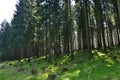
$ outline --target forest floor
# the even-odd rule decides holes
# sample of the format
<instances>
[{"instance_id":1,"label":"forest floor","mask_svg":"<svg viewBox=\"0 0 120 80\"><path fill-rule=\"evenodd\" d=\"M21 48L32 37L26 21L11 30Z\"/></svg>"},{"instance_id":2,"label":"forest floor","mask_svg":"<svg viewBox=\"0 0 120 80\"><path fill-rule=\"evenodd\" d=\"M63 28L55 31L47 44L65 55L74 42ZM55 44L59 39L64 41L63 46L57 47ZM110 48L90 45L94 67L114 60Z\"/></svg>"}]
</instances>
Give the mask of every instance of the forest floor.
<instances>
[{"instance_id":1,"label":"forest floor","mask_svg":"<svg viewBox=\"0 0 120 80\"><path fill-rule=\"evenodd\" d=\"M93 50L92 53L94 54L94 58L90 60L87 59L84 55L83 51L75 51L74 54L74 60L72 60L71 61L70 56L66 56L62 57L62 55L58 60L54 60L54 58L52 63L50 63L46 61L44 56L39 58L34 58L31 63L29 63L25 60L23 59L20 64L18 61L11 61L1 62L0 65L0 80L120 80L120 49L118 48L113 48L112 50L108 49L106 53L109 55L107 55L104 53L100 52L97 50ZM55 61L57 62L54 62Z\"/></svg>"}]
</instances>

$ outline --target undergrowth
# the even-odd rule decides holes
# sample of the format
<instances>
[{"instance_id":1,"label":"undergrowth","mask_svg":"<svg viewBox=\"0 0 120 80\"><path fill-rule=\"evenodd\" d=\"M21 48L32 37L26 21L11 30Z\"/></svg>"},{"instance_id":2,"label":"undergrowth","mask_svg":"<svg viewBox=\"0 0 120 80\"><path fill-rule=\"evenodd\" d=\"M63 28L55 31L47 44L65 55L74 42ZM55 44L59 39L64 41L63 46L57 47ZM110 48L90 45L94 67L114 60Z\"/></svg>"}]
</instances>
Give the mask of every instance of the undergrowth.
<instances>
[{"instance_id":1,"label":"undergrowth","mask_svg":"<svg viewBox=\"0 0 120 80\"><path fill-rule=\"evenodd\" d=\"M56 61L55 62L53 58L52 64L51 62L50 64L48 61L46 61L44 56L39 58L32 59L32 62L30 63L27 62L26 59L23 59L20 64L18 61L8 61L0 63L0 80L51 80L47 77L51 74L53 74L55 75L55 79L53 80L120 80L120 61L118 60L120 57L120 52L119 48L116 48L112 50L107 49L106 53L101 52L97 50L93 50L92 52L94 56L95 57L90 60L86 58L88 57L85 56L83 51L75 51L74 54L74 60L72 60L71 61L70 56L66 55L67 56L62 56ZM31 72L32 67L34 67L36 69L37 73L36 75L32 75ZM20 68L24 69L21 71L19 71Z\"/></svg>"}]
</instances>

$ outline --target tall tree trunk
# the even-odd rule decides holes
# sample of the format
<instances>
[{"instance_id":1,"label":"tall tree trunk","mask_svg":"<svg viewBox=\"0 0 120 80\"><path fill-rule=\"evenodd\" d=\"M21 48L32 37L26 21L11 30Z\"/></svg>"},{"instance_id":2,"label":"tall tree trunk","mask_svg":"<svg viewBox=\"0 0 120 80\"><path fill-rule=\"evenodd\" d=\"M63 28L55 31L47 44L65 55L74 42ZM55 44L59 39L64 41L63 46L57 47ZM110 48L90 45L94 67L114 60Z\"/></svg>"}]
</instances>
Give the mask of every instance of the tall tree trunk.
<instances>
[{"instance_id":1,"label":"tall tree trunk","mask_svg":"<svg viewBox=\"0 0 120 80\"><path fill-rule=\"evenodd\" d=\"M119 13L117 0L113 0L114 9L115 13L115 19L117 30L118 43L120 46L120 18Z\"/></svg>"},{"instance_id":2,"label":"tall tree trunk","mask_svg":"<svg viewBox=\"0 0 120 80\"><path fill-rule=\"evenodd\" d=\"M105 34L104 30L105 30L104 26L103 13L102 9L101 0L93 0L95 4L95 13L96 21L98 29L98 47L102 48L101 47L101 39L103 43L103 46L105 52L106 45L105 38Z\"/></svg>"},{"instance_id":3,"label":"tall tree trunk","mask_svg":"<svg viewBox=\"0 0 120 80\"><path fill-rule=\"evenodd\" d=\"M87 41L87 46L89 58L92 58L92 53L91 46L90 33L90 26L88 18L89 18L88 15L88 10L87 6L88 8L87 3L89 2L86 2L90 0L85 0L84 6L85 14L85 22L86 26L85 24L86 29L86 33Z\"/></svg>"}]
</instances>

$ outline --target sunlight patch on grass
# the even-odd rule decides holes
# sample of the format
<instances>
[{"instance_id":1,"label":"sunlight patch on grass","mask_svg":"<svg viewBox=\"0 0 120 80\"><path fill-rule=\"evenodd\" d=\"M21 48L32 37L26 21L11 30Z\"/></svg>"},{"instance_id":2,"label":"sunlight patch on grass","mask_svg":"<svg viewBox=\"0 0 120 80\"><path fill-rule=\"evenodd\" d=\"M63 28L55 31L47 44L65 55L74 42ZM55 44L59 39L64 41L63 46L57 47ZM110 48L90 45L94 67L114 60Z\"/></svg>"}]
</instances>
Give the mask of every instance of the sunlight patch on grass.
<instances>
[{"instance_id":1,"label":"sunlight patch on grass","mask_svg":"<svg viewBox=\"0 0 120 80\"><path fill-rule=\"evenodd\" d=\"M65 64L63 63L66 62L69 58L69 56L65 56L61 62L61 64Z\"/></svg>"},{"instance_id":2,"label":"sunlight patch on grass","mask_svg":"<svg viewBox=\"0 0 120 80\"><path fill-rule=\"evenodd\" d=\"M91 52L95 55L99 57L106 57L108 56L104 53L98 51L98 50L94 50Z\"/></svg>"},{"instance_id":3,"label":"sunlight patch on grass","mask_svg":"<svg viewBox=\"0 0 120 80\"><path fill-rule=\"evenodd\" d=\"M80 70L77 70L73 72L72 75L74 76L78 76L80 74Z\"/></svg>"},{"instance_id":4,"label":"sunlight patch on grass","mask_svg":"<svg viewBox=\"0 0 120 80\"><path fill-rule=\"evenodd\" d=\"M109 57L104 60L110 64L115 64L115 62Z\"/></svg>"},{"instance_id":5,"label":"sunlight patch on grass","mask_svg":"<svg viewBox=\"0 0 120 80\"><path fill-rule=\"evenodd\" d=\"M111 60L113 59L104 53L100 52L97 51L99 50L94 50L91 52L95 54L95 58L97 58L110 64L115 64L114 60Z\"/></svg>"},{"instance_id":6,"label":"sunlight patch on grass","mask_svg":"<svg viewBox=\"0 0 120 80\"><path fill-rule=\"evenodd\" d=\"M52 67L51 71L53 72L57 72L55 71L59 68L55 67Z\"/></svg>"},{"instance_id":7,"label":"sunlight patch on grass","mask_svg":"<svg viewBox=\"0 0 120 80\"><path fill-rule=\"evenodd\" d=\"M107 64L107 67L111 67L113 65Z\"/></svg>"},{"instance_id":8,"label":"sunlight patch on grass","mask_svg":"<svg viewBox=\"0 0 120 80\"><path fill-rule=\"evenodd\" d=\"M61 79L64 80L70 80L70 78L63 78L65 79Z\"/></svg>"},{"instance_id":9,"label":"sunlight patch on grass","mask_svg":"<svg viewBox=\"0 0 120 80\"><path fill-rule=\"evenodd\" d=\"M81 71L80 70L76 70L72 72L67 72L64 74L70 77L75 77L79 76L79 75Z\"/></svg>"},{"instance_id":10,"label":"sunlight patch on grass","mask_svg":"<svg viewBox=\"0 0 120 80\"><path fill-rule=\"evenodd\" d=\"M4 65L6 63L0 63L0 66Z\"/></svg>"},{"instance_id":11,"label":"sunlight patch on grass","mask_svg":"<svg viewBox=\"0 0 120 80\"><path fill-rule=\"evenodd\" d=\"M36 79L41 80L46 80L46 78L47 78L49 73L43 73Z\"/></svg>"},{"instance_id":12,"label":"sunlight patch on grass","mask_svg":"<svg viewBox=\"0 0 120 80\"><path fill-rule=\"evenodd\" d=\"M32 76L28 76L28 78L27 76L25 80L30 80L28 79L32 78Z\"/></svg>"},{"instance_id":13,"label":"sunlight patch on grass","mask_svg":"<svg viewBox=\"0 0 120 80\"><path fill-rule=\"evenodd\" d=\"M26 61L26 57L25 59L22 59L21 62L22 62Z\"/></svg>"},{"instance_id":14,"label":"sunlight patch on grass","mask_svg":"<svg viewBox=\"0 0 120 80\"><path fill-rule=\"evenodd\" d=\"M40 58L34 59L35 61L45 59L45 56L41 56Z\"/></svg>"},{"instance_id":15,"label":"sunlight patch on grass","mask_svg":"<svg viewBox=\"0 0 120 80\"><path fill-rule=\"evenodd\" d=\"M106 54L99 52L98 51L98 56L101 57L105 57L106 55Z\"/></svg>"}]
</instances>

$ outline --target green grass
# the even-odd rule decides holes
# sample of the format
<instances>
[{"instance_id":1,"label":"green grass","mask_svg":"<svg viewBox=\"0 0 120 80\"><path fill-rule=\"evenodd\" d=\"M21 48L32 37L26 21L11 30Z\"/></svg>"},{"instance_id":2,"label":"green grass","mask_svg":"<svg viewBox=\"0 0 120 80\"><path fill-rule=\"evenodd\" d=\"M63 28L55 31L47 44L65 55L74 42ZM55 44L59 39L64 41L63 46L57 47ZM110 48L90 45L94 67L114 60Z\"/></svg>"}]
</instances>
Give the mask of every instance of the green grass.
<instances>
[{"instance_id":1,"label":"green grass","mask_svg":"<svg viewBox=\"0 0 120 80\"><path fill-rule=\"evenodd\" d=\"M35 76L31 74L31 68L29 64L26 60L22 60L22 62L20 63L16 61L8 61L0 63L0 80L46 80L49 74L53 74L57 75L57 78L54 80L120 80L120 62L116 60L118 59L116 58L114 59L111 57L115 56L119 57L120 56L120 52L119 48L115 48L113 51L107 50L107 55L101 52L96 51L98 50L93 50L94 58L90 60L87 59L87 58L82 51L76 51L74 52L75 58L74 60L71 60L69 56L60 57L57 61L58 63L55 67L54 62L55 64L54 60L53 63L49 63L46 61L44 56L40 58L34 59L31 61L32 65L37 71L37 75ZM63 68L67 68L69 70L65 72L62 71ZM20 72L18 70L21 67L25 70ZM5 66L5 68L2 68L2 66ZM45 70L42 69L45 68ZM10 65L11 64L13 65Z\"/></svg>"}]
</instances>

